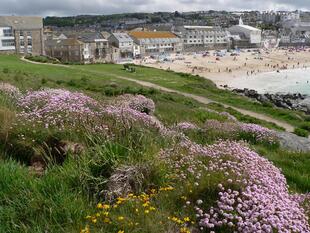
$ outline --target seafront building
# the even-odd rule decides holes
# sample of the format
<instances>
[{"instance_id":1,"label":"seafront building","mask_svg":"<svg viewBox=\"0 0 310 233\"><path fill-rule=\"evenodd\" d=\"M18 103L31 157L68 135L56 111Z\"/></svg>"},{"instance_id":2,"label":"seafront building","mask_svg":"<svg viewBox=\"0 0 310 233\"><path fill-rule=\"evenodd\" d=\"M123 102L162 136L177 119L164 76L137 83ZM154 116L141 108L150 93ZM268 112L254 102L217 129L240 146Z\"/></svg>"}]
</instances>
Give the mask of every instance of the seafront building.
<instances>
[{"instance_id":1,"label":"seafront building","mask_svg":"<svg viewBox=\"0 0 310 233\"><path fill-rule=\"evenodd\" d=\"M229 37L230 37L232 47L237 48L235 47L242 48L250 48L261 47L262 41L262 30L259 29L248 25L244 25L242 20L240 17L239 24L235 25L229 28L228 29L229 33L230 33Z\"/></svg>"},{"instance_id":2,"label":"seafront building","mask_svg":"<svg viewBox=\"0 0 310 233\"><path fill-rule=\"evenodd\" d=\"M126 33L123 32L119 33L111 33L110 38L109 36L108 40L111 46L115 48L115 52L117 50L119 54L119 56L115 56L115 59L116 57L117 61L114 61L118 63L129 62L133 59L134 55L134 43L133 39Z\"/></svg>"},{"instance_id":3,"label":"seafront building","mask_svg":"<svg viewBox=\"0 0 310 233\"><path fill-rule=\"evenodd\" d=\"M18 16L0 16L0 53L13 53L26 55L27 54L40 55L44 53L43 34L43 19L40 17Z\"/></svg>"},{"instance_id":4,"label":"seafront building","mask_svg":"<svg viewBox=\"0 0 310 233\"><path fill-rule=\"evenodd\" d=\"M227 48L228 42L228 32L220 27L202 26L180 26L182 27L177 27L176 32L182 39L185 51L195 51L213 49L220 49Z\"/></svg>"},{"instance_id":5,"label":"seafront building","mask_svg":"<svg viewBox=\"0 0 310 233\"><path fill-rule=\"evenodd\" d=\"M171 53L181 52L183 48L182 41L179 37L177 37L174 33L166 31L133 31L129 33L135 43L140 47L140 53L143 58L143 56L152 55L157 55Z\"/></svg>"}]
</instances>

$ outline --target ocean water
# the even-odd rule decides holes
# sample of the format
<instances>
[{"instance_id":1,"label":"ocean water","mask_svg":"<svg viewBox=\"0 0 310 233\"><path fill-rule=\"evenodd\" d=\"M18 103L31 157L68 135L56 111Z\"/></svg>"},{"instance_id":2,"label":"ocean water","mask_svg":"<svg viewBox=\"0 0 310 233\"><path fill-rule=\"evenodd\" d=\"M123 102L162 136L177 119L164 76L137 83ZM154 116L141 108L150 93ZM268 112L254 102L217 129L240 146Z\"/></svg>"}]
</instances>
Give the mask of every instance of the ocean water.
<instances>
[{"instance_id":1,"label":"ocean water","mask_svg":"<svg viewBox=\"0 0 310 233\"><path fill-rule=\"evenodd\" d=\"M280 73L276 72L272 72L264 73L259 74L250 76L245 76L237 78L231 80L226 84L230 87L243 89L244 88L254 89L260 93L298 93L310 95L310 68L305 69L299 69L285 70L281 70Z\"/></svg>"}]
</instances>

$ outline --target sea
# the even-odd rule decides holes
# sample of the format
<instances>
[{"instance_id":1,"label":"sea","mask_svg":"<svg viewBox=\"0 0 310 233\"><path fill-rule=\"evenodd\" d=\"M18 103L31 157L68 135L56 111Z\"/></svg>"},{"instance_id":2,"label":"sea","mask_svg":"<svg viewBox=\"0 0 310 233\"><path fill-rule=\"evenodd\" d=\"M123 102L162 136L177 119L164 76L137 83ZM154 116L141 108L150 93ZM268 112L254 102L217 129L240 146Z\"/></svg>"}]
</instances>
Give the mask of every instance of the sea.
<instances>
[{"instance_id":1,"label":"sea","mask_svg":"<svg viewBox=\"0 0 310 233\"><path fill-rule=\"evenodd\" d=\"M281 70L278 72L269 72L248 76L238 77L230 80L227 84L230 88L237 88L241 89L246 88L256 90L259 94L269 93L273 93L271 94L278 93L284 94L291 93L296 93L305 94L310 96L310 67L305 69L301 69Z\"/></svg>"}]
</instances>

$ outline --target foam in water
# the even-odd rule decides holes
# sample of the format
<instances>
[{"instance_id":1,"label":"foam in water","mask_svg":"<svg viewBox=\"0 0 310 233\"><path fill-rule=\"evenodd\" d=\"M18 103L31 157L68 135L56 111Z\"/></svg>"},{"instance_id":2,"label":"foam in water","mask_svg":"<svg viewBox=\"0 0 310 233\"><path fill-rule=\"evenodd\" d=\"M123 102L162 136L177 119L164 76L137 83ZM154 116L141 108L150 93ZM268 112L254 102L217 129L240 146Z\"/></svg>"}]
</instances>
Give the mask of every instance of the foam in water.
<instances>
[{"instance_id":1,"label":"foam in water","mask_svg":"<svg viewBox=\"0 0 310 233\"><path fill-rule=\"evenodd\" d=\"M229 87L242 89L245 88L253 89L261 93L298 93L310 95L310 69L294 69L292 70L282 70L278 73L279 72L274 72L262 73L257 75L247 76L242 77L231 80L228 84Z\"/></svg>"}]
</instances>

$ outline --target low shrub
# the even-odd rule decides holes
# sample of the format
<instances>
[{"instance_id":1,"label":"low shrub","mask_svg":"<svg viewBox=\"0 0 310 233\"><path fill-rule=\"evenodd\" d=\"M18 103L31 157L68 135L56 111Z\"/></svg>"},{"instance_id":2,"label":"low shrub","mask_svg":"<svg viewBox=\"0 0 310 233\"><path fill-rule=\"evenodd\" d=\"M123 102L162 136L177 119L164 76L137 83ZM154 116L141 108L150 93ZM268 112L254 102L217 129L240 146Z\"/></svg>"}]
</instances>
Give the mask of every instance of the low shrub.
<instances>
[{"instance_id":1,"label":"low shrub","mask_svg":"<svg viewBox=\"0 0 310 233\"><path fill-rule=\"evenodd\" d=\"M294 134L295 134L302 137L308 137L309 136L309 132L307 130L300 128L295 128L294 130Z\"/></svg>"}]
</instances>

